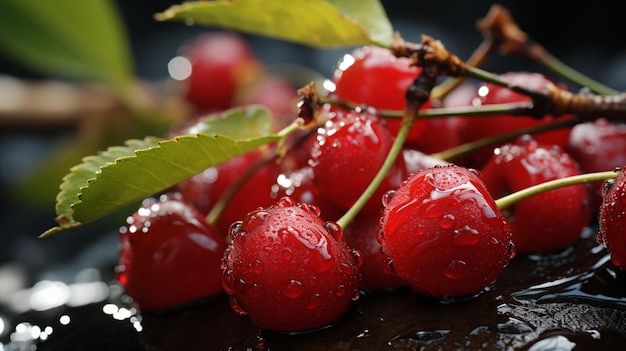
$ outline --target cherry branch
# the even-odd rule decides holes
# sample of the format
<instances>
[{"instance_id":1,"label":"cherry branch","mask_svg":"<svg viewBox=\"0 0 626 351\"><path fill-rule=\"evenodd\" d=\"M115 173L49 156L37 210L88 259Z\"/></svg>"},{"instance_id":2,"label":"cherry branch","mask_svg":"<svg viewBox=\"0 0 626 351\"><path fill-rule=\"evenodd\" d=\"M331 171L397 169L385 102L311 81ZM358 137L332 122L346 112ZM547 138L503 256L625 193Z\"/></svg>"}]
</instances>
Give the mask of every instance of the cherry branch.
<instances>
[{"instance_id":1,"label":"cherry branch","mask_svg":"<svg viewBox=\"0 0 626 351\"><path fill-rule=\"evenodd\" d=\"M617 95L619 92L596 81L573 69L558 59L550 53L540 44L530 39L527 33L523 32L513 19L509 11L499 4L494 4L485 17L477 22L477 27L485 38L495 38L490 40L500 44L500 53L504 55L512 53L525 57L580 86L585 87L598 94L603 95Z\"/></svg>"},{"instance_id":2,"label":"cherry branch","mask_svg":"<svg viewBox=\"0 0 626 351\"><path fill-rule=\"evenodd\" d=\"M447 51L441 42L428 36L424 35L421 44L406 42L398 36L390 48L396 56L411 58L414 65L425 67L436 65L441 74L457 77L470 77L495 84L530 97L533 102L533 106L528 115L540 118L547 114L551 114L557 116L565 114L575 114L582 120L594 120L599 117L604 117L611 120L626 120L626 93L606 96L597 95L592 93L573 93L548 82L543 90L536 90L506 81L497 75L468 65L455 55Z\"/></svg>"}]
</instances>

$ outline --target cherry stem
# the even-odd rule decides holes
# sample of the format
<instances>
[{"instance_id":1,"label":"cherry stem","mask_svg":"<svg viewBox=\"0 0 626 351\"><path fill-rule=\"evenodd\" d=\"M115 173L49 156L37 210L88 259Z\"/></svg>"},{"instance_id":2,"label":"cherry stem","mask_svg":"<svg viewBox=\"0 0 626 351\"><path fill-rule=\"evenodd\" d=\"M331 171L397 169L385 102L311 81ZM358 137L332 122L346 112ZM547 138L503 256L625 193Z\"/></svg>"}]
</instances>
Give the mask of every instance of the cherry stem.
<instances>
[{"instance_id":1,"label":"cherry stem","mask_svg":"<svg viewBox=\"0 0 626 351\"><path fill-rule=\"evenodd\" d=\"M534 126L517 130L511 132L498 135L477 140L456 146L446 150L431 154L430 156L443 160L451 161L455 158L485 147L500 144L514 139L523 135L532 135L563 128L571 127L581 122L573 118Z\"/></svg>"},{"instance_id":2,"label":"cherry stem","mask_svg":"<svg viewBox=\"0 0 626 351\"><path fill-rule=\"evenodd\" d=\"M619 172L614 170L615 171L608 171L589 173L566 177L544 182L518 191L495 200L496 204L500 210L504 210L513 206L520 201L544 192L562 187L576 185L591 182L604 181L610 179L616 178Z\"/></svg>"},{"instance_id":3,"label":"cherry stem","mask_svg":"<svg viewBox=\"0 0 626 351\"><path fill-rule=\"evenodd\" d=\"M340 227L345 229L352 221L369 200L376 191L382 182L400 154L407 136L412 126L413 126L414 118L404 118L400 128L392 145L381 167L372 181L358 199L336 222Z\"/></svg>"},{"instance_id":4,"label":"cherry stem","mask_svg":"<svg viewBox=\"0 0 626 351\"><path fill-rule=\"evenodd\" d=\"M620 92L614 89L604 85L596 81L567 65L548 52L541 45L534 43L528 44L533 48L528 48L527 56L553 72L570 81L581 86L589 89L593 92L602 95L618 95Z\"/></svg>"},{"instance_id":5,"label":"cherry stem","mask_svg":"<svg viewBox=\"0 0 626 351\"><path fill-rule=\"evenodd\" d=\"M443 117L466 116L480 116L500 114L527 116L531 113L534 105L530 102L517 102L513 103L493 104L488 105L459 107L453 107L431 108L418 111L414 118L421 119L431 119ZM320 98L320 102L342 107L351 110L364 105L358 104L348 101L329 98ZM396 110L375 110L381 117L390 118L404 118L404 112Z\"/></svg>"},{"instance_id":6,"label":"cherry stem","mask_svg":"<svg viewBox=\"0 0 626 351\"><path fill-rule=\"evenodd\" d=\"M256 172L267 163L273 161L279 156L284 155L285 149L284 143L287 137L301 128L303 123L301 119L296 119L286 127L276 133L276 135L280 137L275 153L265 157L256 162L227 189L225 191L211 209L206 216L206 221L210 224L215 225L222 214L226 206L232 199L244 183Z\"/></svg>"}]
</instances>

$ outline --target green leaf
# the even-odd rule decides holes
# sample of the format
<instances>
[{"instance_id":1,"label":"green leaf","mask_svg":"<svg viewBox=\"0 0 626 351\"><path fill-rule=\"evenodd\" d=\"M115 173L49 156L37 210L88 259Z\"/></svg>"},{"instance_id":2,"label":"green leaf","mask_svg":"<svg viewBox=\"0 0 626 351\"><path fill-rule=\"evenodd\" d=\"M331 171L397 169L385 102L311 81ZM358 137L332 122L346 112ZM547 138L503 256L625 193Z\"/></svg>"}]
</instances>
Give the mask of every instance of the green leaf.
<instances>
[{"instance_id":1,"label":"green leaf","mask_svg":"<svg viewBox=\"0 0 626 351\"><path fill-rule=\"evenodd\" d=\"M250 105L246 107L238 107L230 109L220 113L216 113L201 117L197 123L185 129L185 134L215 134L223 136L227 136L233 139L246 139L259 137L270 133L272 126L272 118L268 110L261 105Z\"/></svg>"},{"instance_id":2,"label":"green leaf","mask_svg":"<svg viewBox=\"0 0 626 351\"><path fill-rule=\"evenodd\" d=\"M315 47L325 48L374 44L382 46L389 46L393 36L393 30L382 5L378 0L334 0L330 1L316 0L216 0L208 1L187 2L173 6L163 12L156 15L158 21L177 20L200 25L212 26L280 39Z\"/></svg>"},{"instance_id":3,"label":"green leaf","mask_svg":"<svg viewBox=\"0 0 626 351\"><path fill-rule=\"evenodd\" d=\"M76 1L70 0L42 1L38 0L5 0L0 13L0 50L27 68L49 75L66 77L74 79L104 81L122 92L133 76L131 55L125 32L119 15L113 1L105 0Z\"/></svg>"},{"instance_id":4,"label":"green leaf","mask_svg":"<svg viewBox=\"0 0 626 351\"><path fill-rule=\"evenodd\" d=\"M43 233L42 237L92 222L122 208L168 188L212 166L282 138L276 134L269 134L271 116L265 108L255 106L244 108L234 108L223 114L205 120L197 125L204 133L193 135L183 135L167 140L151 137L140 140L130 140L123 146L112 147L97 155L85 157L82 163L72 168L69 174L64 177L57 199L56 209L58 226L52 228ZM213 133L217 130L224 132L230 136ZM234 127L238 125L239 133Z\"/></svg>"}]
</instances>

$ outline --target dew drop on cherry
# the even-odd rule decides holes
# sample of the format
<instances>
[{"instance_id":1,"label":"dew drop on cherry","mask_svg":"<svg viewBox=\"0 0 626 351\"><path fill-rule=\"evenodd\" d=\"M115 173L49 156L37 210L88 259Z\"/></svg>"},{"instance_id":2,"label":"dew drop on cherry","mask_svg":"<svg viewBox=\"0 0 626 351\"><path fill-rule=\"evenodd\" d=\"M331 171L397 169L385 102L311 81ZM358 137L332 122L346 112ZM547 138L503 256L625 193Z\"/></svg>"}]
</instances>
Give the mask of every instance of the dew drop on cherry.
<instances>
[{"instance_id":1,"label":"dew drop on cherry","mask_svg":"<svg viewBox=\"0 0 626 351\"><path fill-rule=\"evenodd\" d=\"M244 232L243 222L241 221L237 221L232 224L229 229L229 236L231 240L233 240L242 233Z\"/></svg>"},{"instance_id":2,"label":"dew drop on cherry","mask_svg":"<svg viewBox=\"0 0 626 351\"><path fill-rule=\"evenodd\" d=\"M282 291L283 295L289 298L297 298L301 296L304 292L304 287L302 283L298 280L293 279L291 280L290 280Z\"/></svg>"},{"instance_id":3,"label":"dew drop on cherry","mask_svg":"<svg viewBox=\"0 0 626 351\"><path fill-rule=\"evenodd\" d=\"M324 227L327 231L334 239L338 241L342 241L343 239L343 231L341 227L335 222L325 222Z\"/></svg>"},{"instance_id":4,"label":"dew drop on cherry","mask_svg":"<svg viewBox=\"0 0 626 351\"><path fill-rule=\"evenodd\" d=\"M287 247L283 247L281 250L281 255L284 261L290 261L293 257L293 251L291 248Z\"/></svg>"},{"instance_id":5,"label":"dew drop on cherry","mask_svg":"<svg viewBox=\"0 0 626 351\"><path fill-rule=\"evenodd\" d=\"M382 197L382 204L384 207L388 207L388 205L391 200L395 194L397 192L394 190L388 190Z\"/></svg>"},{"instance_id":6,"label":"dew drop on cherry","mask_svg":"<svg viewBox=\"0 0 626 351\"><path fill-rule=\"evenodd\" d=\"M360 297L360 293L359 289L354 289L352 295L352 301L355 301L359 299Z\"/></svg>"},{"instance_id":7,"label":"dew drop on cherry","mask_svg":"<svg viewBox=\"0 0 626 351\"><path fill-rule=\"evenodd\" d=\"M466 225L458 229L455 229L453 233L454 233L453 242L455 245L462 246L471 246L479 243L480 239L480 233L476 229L472 228L468 225Z\"/></svg>"},{"instance_id":8,"label":"dew drop on cherry","mask_svg":"<svg viewBox=\"0 0 626 351\"><path fill-rule=\"evenodd\" d=\"M470 268L466 262L462 260L454 259L449 264L445 271L446 278L455 279L462 279L466 277L469 272Z\"/></svg>"},{"instance_id":9,"label":"dew drop on cherry","mask_svg":"<svg viewBox=\"0 0 626 351\"><path fill-rule=\"evenodd\" d=\"M222 276L222 284L224 289L227 294L231 295L234 291L235 290L234 283L234 273L232 269L229 269L225 270Z\"/></svg>"},{"instance_id":10,"label":"dew drop on cherry","mask_svg":"<svg viewBox=\"0 0 626 351\"><path fill-rule=\"evenodd\" d=\"M253 264L252 267L252 271L257 274L258 274L262 273L264 268L263 265L262 261L258 259L256 259Z\"/></svg>"},{"instance_id":11,"label":"dew drop on cherry","mask_svg":"<svg viewBox=\"0 0 626 351\"><path fill-rule=\"evenodd\" d=\"M341 297L345 295L346 291L346 289L345 285L341 284L337 286L337 290L336 290L335 294L337 297Z\"/></svg>"},{"instance_id":12,"label":"dew drop on cherry","mask_svg":"<svg viewBox=\"0 0 626 351\"><path fill-rule=\"evenodd\" d=\"M321 298L319 294L320 293L313 293L306 306L306 309L311 310L313 310L319 307L321 303Z\"/></svg>"},{"instance_id":13,"label":"dew drop on cherry","mask_svg":"<svg viewBox=\"0 0 626 351\"><path fill-rule=\"evenodd\" d=\"M454 225L455 219L454 215L450 214L446 214L441 217L439 221L439 225L441 228L448 229L452 227Z\"/></svg>"},{"instance_id":14,"label":"dew drop on cherry","mask_svg":"<svg viewBox=\"0 0 626 351\"><path fill-rule=\"evenodd\" d=\"M230 298L230 304L231 308L233 311L241 316L243 316L247 314L247 311L242 307L237 298L233 295L231 295Z\"/></svg>"}]
</instances>

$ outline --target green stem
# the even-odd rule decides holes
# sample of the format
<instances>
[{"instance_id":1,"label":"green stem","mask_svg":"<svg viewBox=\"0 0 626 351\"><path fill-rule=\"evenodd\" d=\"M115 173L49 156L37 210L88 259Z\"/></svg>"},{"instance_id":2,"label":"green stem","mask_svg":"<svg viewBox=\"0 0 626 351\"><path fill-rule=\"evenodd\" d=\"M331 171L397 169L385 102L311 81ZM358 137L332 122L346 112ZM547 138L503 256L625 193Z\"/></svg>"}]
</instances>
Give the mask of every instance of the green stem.
<instances>
[{"instance_id":1,"label":"green stem","mask_svg":"<svg viewBox=\"0 0 626 351\"><path fill-rule=\"evenodd\" d=\"M508 195L502 197L496 200L496 204L500 210L503 210L511 207L520 201L535 195L557 188L591 182L602 181L615 178L619 172L613 171L604 171L600 172L590 173L566 177L545 182L529 187Z\"/></svg>"},{"instance_id":2,"label":"green stem","mask_svg":"<svg viewBox=\"0 0 626 351\"><path fill-rule=\"evenodd\" d=\"M463 116L479 116L499 114L516 115L527 115L532 111L533 105L531 102L518 102L514 103L493 104L477 106L450 107L432 108L421 110L416 114L416 118L421 119L431 119L444 117ZM352 110L362 105L348 101L329 98L319 98L322 104L326 103ZM404 118L404 112L396 110L376 110L381 117L390 118Z\"/></svg>"},{"instance_id":3,"label":"green stem","mask_svg":"<svg viewBox=\"0 0 626 351\"><path fill-rule=\"evenodd\" d=\"M211 209L206 216L207 222L213 225L217 223L226 206L235 195L240 187L255 173L268 162L270 162L280 155L282 155L285 140L290 135L301 127L301 121L297 119L275 134L281 137L278 142L277 148L275 153L258 161L240 177L239 177L235 183L228 188Z\"/></svg>"},{"instance_id":4,"label":"green stem","mask_svg":"<svg viewBox=\"0 0 626 351\"><path fill-rule=\"evenodd\" d=\"M571 127L581 122L575 119L568 119L566 120L558 121L525 128L502 134L473 141L436 153L431 154L431 156L442 160L452 160L458 157L482 148L499 144L513 140L516 138L527 134L532 135L557 129Z\"/></svg>"},{"instance_id":5,"label":"green stem","mask_svg":"<svg viewBox=\"0 0 626 351\"><path fill-rule=\"evenodd\" d=\"M400 154L407 136L413 124L414 118L404 118L395 140L380 169L372 181L350 209L339 218L336 222L342 228L346 228L352 221L368 201L378 188L393 165L395 161Z\"/></svg>"},{"instance_id":6,"label":"green stem","mask_svg":"<svg viewBox=\"0 0 626 351\"><path fill-rule=\"evenodd\" d=\"M535 58L537 62L552 71L570 81L583 87L587 87L593 92L602 95L617 95L621 93L596 81L576 70L565 64L549 53L545 52L541 57Z\"/></svg>"}]
</instances>

